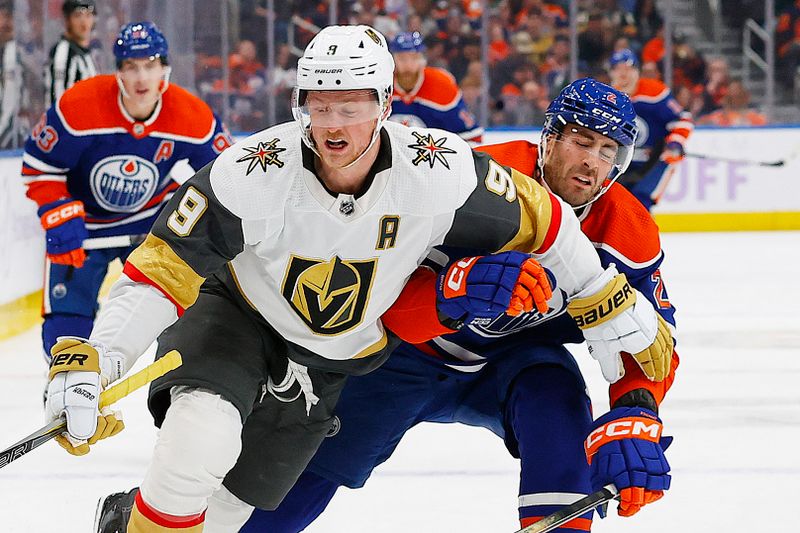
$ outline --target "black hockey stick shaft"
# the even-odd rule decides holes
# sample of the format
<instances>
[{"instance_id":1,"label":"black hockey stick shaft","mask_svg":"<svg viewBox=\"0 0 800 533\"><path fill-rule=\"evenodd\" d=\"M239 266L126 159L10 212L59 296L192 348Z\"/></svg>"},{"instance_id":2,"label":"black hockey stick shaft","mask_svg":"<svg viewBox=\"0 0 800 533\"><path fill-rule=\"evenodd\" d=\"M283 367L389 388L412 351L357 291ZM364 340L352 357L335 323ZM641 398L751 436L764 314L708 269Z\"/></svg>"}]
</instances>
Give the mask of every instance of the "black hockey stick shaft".
<instances>
[{"instance_id":1,"label":"black hockey stick shaft","mask_svg":"<svg viewBox=\"0 0 800 533\"><path fill-rule=\"evenodd\" d=\"M772 161L761 161L736 158L731 158L709 154L689 153L685 153L686 157L690 157L698 159L716 160L718 161L743 164L747 165L771 167L781 167L785 165L786 161L784 159Z\"/></svg>"},{"instance_id":2,"label":"black hockey stick shaft","mask_svg":"<svg viewBox=\"0 0 800 533\"><path fill-rule=\"evenodd\" d=\"M585 513L618 497L618 490L612 483L597 491L584 497L556 512L551 514L532 524L520 530L514 533L547 533L563 525L573 519Z\"/></svg>"},{"instance_id":3,"label":"black hockey stick shaft","mask_svg":"<svg viewBox=\"0 0 800 533\"><path fill-rule=\"evenodd\" d=\"M100 394L99 404L100 408L110 405L164 374L180 366L182 362L180 354L177 350L173 350L138 372L118 382ZM52 422L4 450L0 454L0 468L4 467L62 433L66 430L66 420L62 417Z\"/></svg>"}]
</instances>

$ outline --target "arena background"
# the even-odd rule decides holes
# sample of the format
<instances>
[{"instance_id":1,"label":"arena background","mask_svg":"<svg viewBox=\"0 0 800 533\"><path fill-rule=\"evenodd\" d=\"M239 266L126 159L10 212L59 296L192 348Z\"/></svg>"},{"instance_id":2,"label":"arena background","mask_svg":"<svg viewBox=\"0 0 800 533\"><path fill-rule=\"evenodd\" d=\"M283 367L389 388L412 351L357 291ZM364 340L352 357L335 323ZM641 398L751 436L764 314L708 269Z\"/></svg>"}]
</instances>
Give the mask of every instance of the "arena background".
<instances>
[{"instance_id":1,"label":"arena background","mask_svg":"<svg viewBox=\"0 0 800 533\"><path fill-rule=\"evenodd\" d=\"M113 72L112 41L123 22L153 19L169 38L173 80L204 98L238 137L290 118L289 99L297 56L318 27L333 23L369 23L388 35L404 30L418 30L426 37L428 64L451 70L471 111L486 128L485 143L521 138L537 141L544 108L565 84L585 74L607 81L607 59L613 50L629 46L643 58L643 71L664 80L699 123L686 148L690 154L678 168L654 214L662 230L671 298L677 303L682 367L661 416L675 441L668 454L673 470L673 486L665 498L628 521L612 516L593 525L596 532L751 531L797 531L795 508L800 462L796 449L800 433L800 358L797 265L800 260L800 75L800 3L791 0L352 0L97 0L98 14L91 50L101 72ZM42 425L41 392L45 377L39 331L44 240L34 204L25 198L20 172L23 142L45 108L44 71L48 52L62 33L61 0L0 0L0 248L0 391L0 445L8 445ZM311 531L511 531L516 529L518 466L493 435L475 428L424 424L414 429L363 490L342 492ZM128 428L109 445L98 445L87 458L67 458L56 445L45 446L0 473L0 532L88 531L96 498L139 483L156 435L141 391L120 402ZM584 347L572 347L584 373L596 413L607 410L606 385ZM188 167L175 171L178 180L189 177ZM140 366L152 360L152 350L138 361Z\"/></svg>"},{"instance_id":2,"label":"arena background","mask_svg":"<svg viewBox=\"0 0 800 533\"><path fill-rule=\"evenodd\" d=\"M667 0L512 0L492 1L444 0L336 0L327 2L254 0L99 0L91 50L101 73L114 71L111 45L120 25L130 20L154 20L169 38L172 80L204 97L238 137L291 118L289 103L297 57L318 28L334 22L371 24L389 36L406 29L419 30L426 39L428 64L450 69L460 86L466 104L487 130L484 143L523 138L536 141L546 104L565 84L579 76L591 75L607 82L607 59L613 50L629 46L643 58L642 70L665 81L683 106L693 112L698 125L688 144L689 156L681 163L654 214L663 231L800 230L800 133L795 89L796 57L792 52L800 38L793 33L798 14L791 1ZM44 71L48 52L63 31L60 0L1 0L0 41L5 49L13 45L17 64L4 70L4 91L15 91L16 98L3 97L3 113L14 132L0 151L0 244L10 260L0 262L0 339L37 323L43 263L43 238L33 203L25 198L19 174L22 143L45 108ZM744 100L725 99L729 86L742 80L747 90ZM188 177L188 167L177 175Z\"/></svg>"}]
</instances>

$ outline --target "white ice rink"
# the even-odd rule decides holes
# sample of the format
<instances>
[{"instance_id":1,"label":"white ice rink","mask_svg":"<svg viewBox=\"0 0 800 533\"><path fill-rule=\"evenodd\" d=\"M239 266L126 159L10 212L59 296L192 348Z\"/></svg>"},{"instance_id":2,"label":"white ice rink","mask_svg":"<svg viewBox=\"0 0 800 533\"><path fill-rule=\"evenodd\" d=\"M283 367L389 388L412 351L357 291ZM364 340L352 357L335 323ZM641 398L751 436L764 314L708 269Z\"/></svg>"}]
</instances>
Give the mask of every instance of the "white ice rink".
<instances>
[{"instance_id":1,"label":"white ice rink","mask_svg":"<svg viewBox=\"0 0 800 533\"><path fill-rule=\"evenodd\" d=\"M787 533L800 531L795 508L800 494L800 232L769 233L667 234L662 238L667 257L662 270L678 312L680 366L675 384L661 410L666 432L676 438L667 455L673 469L673 487L664 498L628 520L615 515L595 523L594 532L751 532ZM517 465L497 438L486 431L458 426L427 424L410 433L389 462L377 471L362 491L341 490L331 507L308 532L511 532L516 530ZM128 429L95 447L89 456L75 459L50 442L0 471L0 533L90 533L96 500L103 494L137 485L146 466L156 432L144 406L143 391L120 402ZM37 330L0 344L0 448L4 448L42 425L41 395L44 377ZM607 408L606 390L598 371L583 350L578 352L599 414Z\"/></svg>"}]
</instances>

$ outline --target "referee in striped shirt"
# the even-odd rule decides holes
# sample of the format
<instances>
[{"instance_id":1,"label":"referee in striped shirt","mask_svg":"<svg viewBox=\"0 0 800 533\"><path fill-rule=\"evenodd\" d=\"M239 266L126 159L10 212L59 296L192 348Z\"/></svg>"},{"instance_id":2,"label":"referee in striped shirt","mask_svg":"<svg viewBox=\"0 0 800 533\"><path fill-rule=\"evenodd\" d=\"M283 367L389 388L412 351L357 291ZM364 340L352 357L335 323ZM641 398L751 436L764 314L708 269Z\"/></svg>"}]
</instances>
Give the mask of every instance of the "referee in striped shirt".
<instances>
[{"instance_id":1,"label":"referee in striped shirt","mask_svg":"<svg viewBox=\"0 0 800 533\"><path fill-rule=\"evenodd\" d=\"M95 76L98 73L89 49L91 32L95 24L96 14L95 0L66 0L61 7L65 20L66 31L50 52L50 62L46 74L48 106L52 105L61 95L77 81Z\"/></svg>"}]
</instances>

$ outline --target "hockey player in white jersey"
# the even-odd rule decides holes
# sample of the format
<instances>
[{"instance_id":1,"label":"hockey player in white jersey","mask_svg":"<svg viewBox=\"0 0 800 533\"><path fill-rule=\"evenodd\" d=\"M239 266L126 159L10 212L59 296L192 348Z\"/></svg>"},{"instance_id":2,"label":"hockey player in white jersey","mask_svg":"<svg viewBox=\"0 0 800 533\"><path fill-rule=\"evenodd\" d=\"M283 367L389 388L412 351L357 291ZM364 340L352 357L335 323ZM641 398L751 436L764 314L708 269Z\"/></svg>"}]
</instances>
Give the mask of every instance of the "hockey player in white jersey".
<instances>
[{"instance_id":1,"label":"hockey player in white jersey","mask_svg":"<svg viewBox=\"0 0 800 533\"><path fill-rule=\"evenodd\" d=\"M671 355L660 352L651 315L636 302L623 277L604 272L591 244L581 233L576 216L535 181L471 150L457 135L385 122L390 112L393 63L384 37L368 26L334 26L323 29L310 43L298 64L298 82L292 104L296 121L264 130L233 146L183 185L160 216L144 243L131 254L89 339L64 338L54 347L47 410L54 417L66 412L68 431L59 443L76 453L88 452L88 443L107 437L115 423L113 415L99 416L96 401L103 386L121 376L158 336L158 356L177 348L185 361L180 368L152 383L148 406L161 429L150 465L132 504L130 518L114 525L114 504L102 507L98 522L99 531L160 532L235 532L256 507L274 510L291 487L332 425L334 408L347 375L367 373L382 363L396 343L379 320L432 247L441 244L498 251L529 251L555 274L566 293L614 306L615 317L605 322L603 338L628 352L647 352L658 364ZM540 280L519 275L529 258L510 265L484 256L451 281L455 299L477 271L486 273L487 313L531 304L532 298L493 283L491 279L514 279L532 295Z\"/></svg>"}]
</instances>

